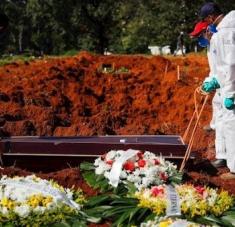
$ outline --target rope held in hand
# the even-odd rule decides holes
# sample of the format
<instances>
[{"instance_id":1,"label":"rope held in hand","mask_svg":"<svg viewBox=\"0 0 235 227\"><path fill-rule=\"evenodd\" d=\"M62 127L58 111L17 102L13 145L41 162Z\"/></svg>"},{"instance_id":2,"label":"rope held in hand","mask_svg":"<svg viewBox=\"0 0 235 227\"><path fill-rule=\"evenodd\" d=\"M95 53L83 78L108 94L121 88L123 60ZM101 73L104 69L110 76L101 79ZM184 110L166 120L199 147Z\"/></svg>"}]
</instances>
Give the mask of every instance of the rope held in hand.
<instances>
[{"instance_id":1,"label":"rope held in hand","mask_svg":"<svg viewBox=\"0 0 235 227\"><path fill-rule=\"evenodd\" d=\"M208 99L208 93L205 92L201 90L201 87L199 87L195 89L194 94L194 100L195 110L190 121L186 130L183 136L183 141L185 141L188 135L193 121L196 115L196 121L191 134L186 152L180 168L181 173L182 172L190 156L192 150L192 146L194 141L194 137L199 121L203 110ZM199 109L197 101L197 94L201 94L205 96L202 106L199 112Z\"/></svg>"}]
</instances>

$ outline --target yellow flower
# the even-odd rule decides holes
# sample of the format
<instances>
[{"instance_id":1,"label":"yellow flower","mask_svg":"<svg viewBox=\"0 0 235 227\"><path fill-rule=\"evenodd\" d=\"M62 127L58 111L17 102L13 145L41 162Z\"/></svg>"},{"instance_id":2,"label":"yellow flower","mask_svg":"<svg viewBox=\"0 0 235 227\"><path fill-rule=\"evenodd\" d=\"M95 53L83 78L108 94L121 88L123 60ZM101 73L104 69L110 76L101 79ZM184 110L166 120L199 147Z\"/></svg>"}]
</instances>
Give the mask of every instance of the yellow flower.
<instances>
[{"instance_id":1,"label":"yellow flower","mask_svg":"<svg viewBox=\"0 0 235 227\"><path fill-rule=\"evenodd\" d=\"M172 221L170 220L167 220L163 221L159 223L159 227L166 227L170 226L171 223L172 225Z\"/></svg>"},{"instance_id":2,"label":"yellow flower","mask_svg":"<svg viewBox=\"0 0 235 227\"><path fill-rule=\"evenodd\" d=\"M47 204L52 202L53 200L54 199L50 196L43 196L42 194L38 194L36 195L32 195L32 196L28 198L27 203L30 206L34 208L38 206L44 206L44 208Z\"/></svg>"},{"instance_id":3,"label":"yellow flower","mask_svg":"<svg viewBox=\"0 0 235 227\"><path fill-rule=\"evenodd\" d=\"M2 198L1 202L0 202L2 206L3 206L9 209L13 209L15 206L15 205L14 201L11 200L5 197L3 198Z\"/></svg>"}]
</instances>

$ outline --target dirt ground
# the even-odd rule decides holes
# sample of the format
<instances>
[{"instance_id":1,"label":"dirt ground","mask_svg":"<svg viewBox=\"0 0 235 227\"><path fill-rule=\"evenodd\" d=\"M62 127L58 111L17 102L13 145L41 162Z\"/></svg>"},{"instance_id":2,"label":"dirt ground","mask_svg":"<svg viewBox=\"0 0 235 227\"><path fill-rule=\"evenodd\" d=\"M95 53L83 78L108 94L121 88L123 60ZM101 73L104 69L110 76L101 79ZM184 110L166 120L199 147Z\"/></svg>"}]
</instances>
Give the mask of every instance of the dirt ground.
<instances>
[{"instance_id":1,"label":"dirt ground","mask_svg":"<svg viewBox=\"0 0 235 227\"><path fill-rule=\"evenodd\" d=\"M206 56L189 54L185 57L153 57L136 55L100 56L82 52L75 57L34 60L30 62L13 63L0 67L0 136L32 136L36 135L45 136L72 136L81 135L85 136L98 135L133 135L178 134L183 136L194 111L194 92L208 74L209 70ZM211 167L207 160L214 159L214 132L204 132L203 126L209 124L211 117L211 95L203 112L196 135L193 149L198 156L193 166L189 170L186 179L191 182L213 185L226 189L235 194L235 180L221 180L218 175L229 170L225 168L208 171ZM65 186L81 186L89 196L95 193L82 180L78 169L66 169L58 172L41 175L42 177L55 179ZM0 174L16 175L29 174L28 172L14 168L1 169ZM197 94L197 101L198 105L202 104L204 97Z\"/></svg>"}]
</instances>

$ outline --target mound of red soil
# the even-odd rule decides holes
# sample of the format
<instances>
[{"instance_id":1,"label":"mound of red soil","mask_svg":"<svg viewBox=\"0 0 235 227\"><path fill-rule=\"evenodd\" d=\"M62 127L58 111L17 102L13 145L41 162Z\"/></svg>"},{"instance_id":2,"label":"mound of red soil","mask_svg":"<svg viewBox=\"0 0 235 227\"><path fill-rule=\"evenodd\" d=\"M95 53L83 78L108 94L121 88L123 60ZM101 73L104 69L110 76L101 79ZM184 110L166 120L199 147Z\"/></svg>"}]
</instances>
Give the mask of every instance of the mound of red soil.
<instances>
[{"instance_id":1,"label":"mound of red soil","mask_svg":"<svg viewBox=\"0 0 235 227\"><path fill-rule=\"evenodd\" d=\"M2 136L37 135L43 136L110 135L165 134L179 134L183 136L194 111L194 92L208 74L209 70L206 56L198 55L188 55L184 57L169 58L157 57L148 57L135 55L129 56L123 55L99 56L83 52L74 57L64 58L46 58L30 62L14 63L0 67L0 131ZM214 134L205 132L202 128L209 123L211 116L211 96L203 112L195 138L194 148L202 157L210 159L214 157ZM80 175L74 170L66 170L62 172L52 173L45 177L51 177L62 183L67 182L69 187L77 181L81 186ZM204 178L206 177L207 183L222 186L233 191L230 182L228 187L217 177L209 177L204 174L198 175L191 173L191 180L205 182ZM200 106L205 97L198 95L197 102Z\"/></svg>"},{"instance_id":2,"label":"mound of red soil","mask_svg":"<svg viewBox=\"0 0 235 227\"><path fill-rule=\"evenodd\" d=\"M25 135L70 136L78 135L153 134L183 134L188 124L194 110L194 102L193 97L194 91L208 73L208 66L206 57L200 56L189 56L185 58L174 58L168 59L161 57L125 56L98 56L83 52L76 57L47 59L21 63L15 63L0 67L0 123L2 135ZM202 117L201 126L207 124L211 117L211 107L209 101ZM208 143L207 135L199 133L197 144L201 148L207 147ZM180 79L177 78L177 67L180 71Z\"/></svg>"}]
</instances>

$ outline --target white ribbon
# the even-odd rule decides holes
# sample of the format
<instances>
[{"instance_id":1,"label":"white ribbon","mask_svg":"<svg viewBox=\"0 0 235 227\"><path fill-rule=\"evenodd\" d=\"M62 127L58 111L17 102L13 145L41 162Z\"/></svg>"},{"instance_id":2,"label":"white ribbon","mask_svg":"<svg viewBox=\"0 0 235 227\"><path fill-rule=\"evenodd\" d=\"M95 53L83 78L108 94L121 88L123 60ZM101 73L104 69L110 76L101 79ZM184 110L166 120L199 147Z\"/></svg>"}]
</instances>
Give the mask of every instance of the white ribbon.
<instances>
[{"instance_id":1,"label":"white ribbon","mask_svg":"<svg viewBox=\"0 0 235 227\"><path fill-rule=\"evenodd\" d=\"M15 187L22 188L28 188L32 191L38 192L47 195L52 196L52 197L60 200L71 207L76 209L80 209L80 206L74 201L68 198L65 192L62 192L57 189L53 188L52 186L48 185L45 188L45 185L41 185L37 183L30 182L24 181L26 182L22 182L10 179L6 179L8 180L0 180L0 185L11 185Z\"/></svg>"},{"instance_id":2,"label":"white ribbon","mask_svg":"<svg viewBox=\"0 0 235 227\"><path fill-rule=\"evenodd\" d=\"M116 160L113 164L112 167L111 171L110 171L108 179L109 179L109 183L114 187L117 187L119 182L122 169L123 164L129 159L136 155L139 151L138 150L128 149L127 151L123 152L121 156L118 158Z\"/></svg>"},{"instance_id":3,"label":"white ribbon","mask_svg":"<svg viewBox=\"0 0 235 227\"><path fill-rule=\"evenodd\" d=\"M168 203L167 204L166 215L167 217L176 216L180 216L181 214L180 203L180 199L178 194L175 189L172 185L168 185L166 188L167 194L167 199Z\"/></svg>"}]
</instances>

